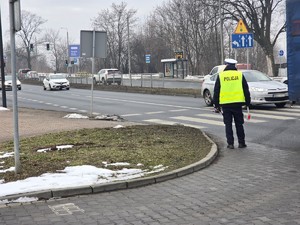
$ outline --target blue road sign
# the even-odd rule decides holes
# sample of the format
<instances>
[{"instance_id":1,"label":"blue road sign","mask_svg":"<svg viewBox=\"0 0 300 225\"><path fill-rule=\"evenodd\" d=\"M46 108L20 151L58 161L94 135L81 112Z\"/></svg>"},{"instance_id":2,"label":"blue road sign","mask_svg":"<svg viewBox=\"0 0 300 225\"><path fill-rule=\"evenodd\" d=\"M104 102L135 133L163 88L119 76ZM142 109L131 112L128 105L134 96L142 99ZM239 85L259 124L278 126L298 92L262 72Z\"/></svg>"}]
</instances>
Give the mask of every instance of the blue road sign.
<instances>
[{"instance_id":1,"label":"blue road sign","mask_svg":"<svg viewBox=\"0 0 300 225\"><path fill-rule=\"evenodd\" d=\"M284 51L283 50L279 50L279 56L283 56L284 55Z\"/></svg>"},{"instance_id":2,"label":"blue road sign","mask_svg":"<svg viewBox=\"0 0 300 225\"><path fill-rule=\"evenodd\" d=\"M145 55L145 59L146 63L150 63L151 57L151 56L152 55L149 54Z\"/></svg>"},{"instance_id":3,"label":"blue road sign","mask_svg":"<svg viewBox=\"0 0 300 225\"><path fill-rule=\"evenodd\" d=\"M246 33L244 34L232 34L232 48L252 48L253 46L253 34L251 33Z\"/></svg>"},{"instance_id":4,"label":"blue road sign","mask_svg":"<svg viewBox=\"0 0 300 225\"><path fill-rule=\"evenodd\" d=\"M80 45L69 45L69 57L79 58L80 56Z\"/></svg>"}]
</instances>

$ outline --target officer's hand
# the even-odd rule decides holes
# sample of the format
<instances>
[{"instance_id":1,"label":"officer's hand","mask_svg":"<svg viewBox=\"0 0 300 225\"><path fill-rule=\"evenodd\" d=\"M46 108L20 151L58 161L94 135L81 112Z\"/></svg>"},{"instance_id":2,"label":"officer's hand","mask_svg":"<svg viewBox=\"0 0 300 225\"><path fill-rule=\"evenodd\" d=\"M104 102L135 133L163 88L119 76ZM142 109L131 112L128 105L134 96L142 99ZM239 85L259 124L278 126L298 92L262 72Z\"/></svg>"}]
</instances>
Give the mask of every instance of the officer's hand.
<instances>
[{"instance_id":1,"label":"officer's hand","mask_svg":"<svg viewBox=\"0 0 300 225\"><path fill-rule=\"evenodd\" d=\"M215 114L216 113L220 113L221 112L221 108L219 106L215 106L214 109Z\"/></svg>"}]
</instances>

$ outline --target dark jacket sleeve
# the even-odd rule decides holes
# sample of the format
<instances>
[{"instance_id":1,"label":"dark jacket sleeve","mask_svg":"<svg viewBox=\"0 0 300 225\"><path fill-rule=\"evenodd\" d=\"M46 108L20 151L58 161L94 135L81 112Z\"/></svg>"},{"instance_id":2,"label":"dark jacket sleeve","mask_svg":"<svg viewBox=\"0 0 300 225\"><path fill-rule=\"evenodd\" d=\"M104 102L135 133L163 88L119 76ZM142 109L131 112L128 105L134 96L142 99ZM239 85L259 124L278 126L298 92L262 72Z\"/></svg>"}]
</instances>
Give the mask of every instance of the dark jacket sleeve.
<instances>
[{"instance_id":1,"label":"dark jacket sleeve","mask_svg":"<svg viewBox=\"0 0 300 225\"><path fill-rule=\"evenodd\" d=\"M220 87L220 80L218 75L217 77L214 88L213 102L215 106L215 107L219 107L219 103Z\"/></svg>"},{"instance_id":2,"label":"dark jacket sleeve","mask_svg":"<svg viewBox=\"0 0 300 225\"><path fill-rule=\"evenodd\" d=\"M245 97L245 102L246 106L249 106L251 102L251 98L249 90L248 84L244 76L243 77L242 82L244 95Z\"/></svg>"}]
</instances>

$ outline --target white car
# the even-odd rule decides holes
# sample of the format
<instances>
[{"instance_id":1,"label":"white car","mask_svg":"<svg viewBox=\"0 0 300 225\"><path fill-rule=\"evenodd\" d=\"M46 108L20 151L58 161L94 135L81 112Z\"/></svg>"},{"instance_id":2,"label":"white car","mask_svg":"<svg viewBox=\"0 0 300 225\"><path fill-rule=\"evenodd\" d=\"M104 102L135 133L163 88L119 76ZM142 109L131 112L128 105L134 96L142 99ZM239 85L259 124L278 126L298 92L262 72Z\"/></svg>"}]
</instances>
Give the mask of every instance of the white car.
<instances>
[{"instance_id":1,"label":"white car","mask_svg":"<svg viewBox=\"0 0 300 225\"><path fill-rule=\"evenodd\" d=\"M61 90L64 89L69 90L70 88L70 82L66 79L64 74L47 74L43 81L43 86L44 90L52 90L57 89Z\"/></svg>"},{"instance_id":2,"label":"white car","mask_svg":"<svg viewBox=\"0 0 300 225\"><path fill-rule=\"evenodd\" d=\"M122 81L122 76L121 72L117 69L113 68L109 69L101 69L98 73L93 76L93 80L95 84L98 83L107 84L109 85L113 83L118 83L116 84L120 85Z\"/></svg>"},{"instance_id":3,"label":"white car","mask_svg":"<svg viewBox=\"0 0 300 225\"><path fill-rule=\"evenodd\" d=\"M6 75L5 77L5 81L4 86L5 84L5 90L12 90L12 76L10 75ZM21 82L16 78L17 89L20 90L21 90ZM2 90L2 83L0 79L0 90Z\"/></svg>"},{"instance_id":4,"label":"white car","mask_svg":"<svg viewBox=\"0 0 300 225\"><path fill-rule=\"evenodd\" d=\"M289 100L288 93L288 87L286 84L273 80L265 74L259 71L255 70L240 70L243 74L248 83L250 93L251 97L251 105L268 104L275 104L279 108L283 108ZM213 99L214 87L216 79L217 79L218 73L206 77L203 82L201 91L205 102L207 106L213 106Z\"/></svg>"}]
</instances>

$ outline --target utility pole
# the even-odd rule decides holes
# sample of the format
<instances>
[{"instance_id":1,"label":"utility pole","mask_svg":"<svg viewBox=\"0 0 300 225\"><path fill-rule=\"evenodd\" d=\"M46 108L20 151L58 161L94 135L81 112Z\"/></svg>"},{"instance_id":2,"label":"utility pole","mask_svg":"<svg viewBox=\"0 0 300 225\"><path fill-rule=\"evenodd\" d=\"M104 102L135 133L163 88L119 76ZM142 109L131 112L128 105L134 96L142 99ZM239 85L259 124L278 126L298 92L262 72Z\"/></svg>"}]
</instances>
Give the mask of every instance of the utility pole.
<instances>
[{"instance_id":1,"label":"utility pole","mask_svg":"<svg viewBox=\"0 0 300 225\"><path fill-rule=\"evenodd\" d=\"M67 33L67 57L68 61L67 70L70 77L71 74L71 66L70 68L71 63L70 59L69 46L69 40L68 29L65 27L61 27L61 29L65 29L67 31L66 35Z\"/></svg>"}]
</instances>

